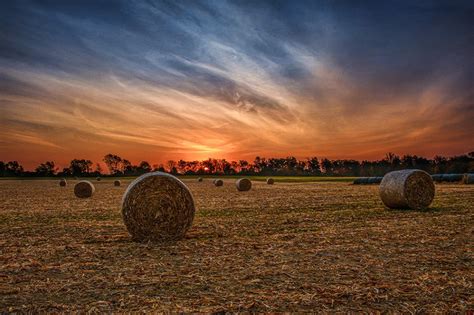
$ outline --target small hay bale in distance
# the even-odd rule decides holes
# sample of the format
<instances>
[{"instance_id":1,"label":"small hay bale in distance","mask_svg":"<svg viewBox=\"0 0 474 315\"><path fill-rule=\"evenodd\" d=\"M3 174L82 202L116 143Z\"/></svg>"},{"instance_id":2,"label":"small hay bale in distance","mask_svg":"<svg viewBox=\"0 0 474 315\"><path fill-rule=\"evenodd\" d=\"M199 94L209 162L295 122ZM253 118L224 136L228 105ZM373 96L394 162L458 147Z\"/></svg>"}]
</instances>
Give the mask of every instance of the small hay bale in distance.
<instances>
[{"instance_id":1,"label":"small hay bale in distance","mask_svg":"<svg viewBox=\"0 0 474 315\"><path fill-rule=\"evenodd\" d=\"M197 181L200 182L204 181L203 180L202 176L201 178L200 176Z\"/></svg>"},{"instance_id":2,"label":"small hay bale in distance","mask_svg":"<svg viewBox=\"0 0 474 315\"><path fill-rule=\"evenodd\" d=\"M67 182L66 179L62 178L61 180L60 178L59 184L62 188L63 187L67 186Z\"/></svg>"},{"instance_id":3,"label":"small hay bale in distance","mask_svg":"<svg viewBox=\"0 0 474 315\"><path fill-rule=\"evenodd\" d=\"M96 177L97 182L98 181L101 181L101 177Z\"/></svg>"},{"instance_id":4,"label":"small hay bale in distance","mask_svg":"<svg viewBox=\"0 0 474 315\"><path fill-rule=\"evenodd\" d=\"M417 210L426 208L430 205L434 198L435 192L435 187L432 179L430 175L424 171L415 169L405 170L395 171L388 173L384 176L379 189L381 199L386 206L393 209L399 209L408 208Z\"/></svg>"},{"instance_id":5,"label":"small hay bale in distance","mask_svg":"<svg viewBox=\"0 0 474 315\"><path fill-rule=\"evenodd\" d=\"M215 179L214 181L214 185L217 187L223 186L223 180L219 179Z\"/></svg>"},{"instance_id":6,"label":"small hay bale in distance","mask_svg":"<svg viewBox=\"0 0 474 315\"><path fill-rule=\"evenodd\" d=\"M194 200L190 191L185 184L174 176L163 172L155 172L145 174L139 177L130 184L125 193L122 200L122 212L123 220L129 233L134 241L143 242L167 242L182 239L192 224L195 212L195 207Z\"/></svg>"},{"instance_id":7,"label":"small hay bale in distance","mask_svg":"<svg viewBox=\"0 0 474 315\"><path fill-rule=\"evenodd\" d=\"M360 178L356 178L353 183L355 185L361 185L368 184L369 178L367 177L358 177Z\"/></svg>"},{"instance_id":8,"label":"small hay bale in distance","mask_svg":"<svg viewBox=\"0 0 474 315\"><path fill-rule=\"evenodd\" d=\"M119 180L115 180L114 182L114 186L117 187L121 186L121 181Z\"/></svg>"},{"instance_id":9,"label":"small hay bale in distance","mask_svg":"<svg viewBox=\"0 0 474 315\"><path fill-rule=\"evenodd\" d=\"M443 175L441 174L435 174L431 175L431 176L434 182L441 182L442 180Z\"/></svg>"},{"instance_id":10,"label":"small hay bale in distance","mask_svg":"<svg viewBox=\"0 0 474 315\"><path fill-rule=\"evenodd\" d=\"M242 179L238 179L235 184L238 191L248 191L250 190L252 186L252 182L247 178L240 178Z\"/></svg>"},{"instance_id":11,"label":"small hay bale in distance","mask_svg":"<svg viewBox=\"0 0 474 315\"><path fill-rule=\"evenodd\" d=\"M87 198L92 197L95 191L95 188L93 184L89 181L83 180L75 184L74 189L74 193L76 197L81 198Z\"/></svg>"},{"instance_id":12,"label":"small hay bale in distance","mask_svg":"<svg viewBox=\"0 0 474 315\"><path fill-rule=\"evenodd\" d=\"M377 177L369 177L367 180L367 184L378 184L379 182Z\"/></svg>"},{"instance_id":13,"label":"small hay bale in distance","mask_svg":"<svg viewBox=\"0 0 474 315\"><path fill-rule=\"evenodd\" d=\"M274 183L274 179L272 178L268 178L267 177L266 182L268 185L273 185Z\"/></svg>"},{"instance_id":14,"label":"small hay bale in distance","mask_svg":"<svg viewBox=\"0 0 474 315\"><path fill-rule=\"evenodd\" d=\"M463 175L463 184L474 184L474 174L467 173Z\"/></svg>"}]
</instances>

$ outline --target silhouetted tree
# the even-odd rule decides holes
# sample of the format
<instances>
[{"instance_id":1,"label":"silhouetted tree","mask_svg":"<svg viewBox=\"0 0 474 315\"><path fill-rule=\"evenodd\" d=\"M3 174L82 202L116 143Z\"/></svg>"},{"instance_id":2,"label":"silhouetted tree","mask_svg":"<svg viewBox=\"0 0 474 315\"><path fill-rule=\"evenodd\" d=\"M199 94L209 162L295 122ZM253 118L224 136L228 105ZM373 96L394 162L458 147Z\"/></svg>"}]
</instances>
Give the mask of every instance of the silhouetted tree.
<instances>
[{"instance_id":1,"label":"silhouetted tree","mask_svg":"<svg viewBox=\"0 0 474 315\"><path fill-rule=\"evenodd\" d=\"M54 161L48 161L44 163L42 163L35 169L36 175L41 176L54 176L57 171Z\"/></svg>"}]
</instances>

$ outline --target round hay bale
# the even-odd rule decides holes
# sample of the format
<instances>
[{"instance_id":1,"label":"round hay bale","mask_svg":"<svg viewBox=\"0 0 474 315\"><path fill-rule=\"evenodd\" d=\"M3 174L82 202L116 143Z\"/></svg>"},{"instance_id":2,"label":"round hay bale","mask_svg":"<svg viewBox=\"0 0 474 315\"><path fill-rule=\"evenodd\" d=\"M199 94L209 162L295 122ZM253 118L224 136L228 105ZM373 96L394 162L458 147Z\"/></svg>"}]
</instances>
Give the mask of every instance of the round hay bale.
<instances>
[{"instance_id":1,"label":"round hay bale","mask_svg":"<svg viewBox=\"0 0 474 315\"><path fill-rule=\"evenodd\" d=\"M353 181L353 185L358 185L362 184L362 179L364 178L360 177L358 178L357 178Z\"/></svg>"},{"instance_id":2,"label":"round hay bale","mask_svg":"<svg viewBox=\"0 0 474 315\"><path fill-rule=\"evenodd\" d=\"M369 184L368 183L369 178L367 177L360 177L358 178L354 181L354 182L358 181L357 182L356 184L361 185Z\"/></svg>"},{"instance_id":3,"label":"round hay bale","mask_svg":"<svg viewBox=\"0 0 474 315\"><path fill-rule=\"evenodd\" d=\"M433 180L433 181L437 182L441 182L442 180L443 175L441 174L435 174L431 175L431 176Z\"/></svg>"},{"instance_id":4,"label":"round hay bale","mask_svg":"<svg viewBox=\"0 0 474 315\"><path fill-rule=\"evenodd\" d=\"M378 178L376 177L369 177L367 180L367 184L378 184L379 182L378 183Z\"/></svg>"},{"instance_id":5,"label":"round hay bale","mask_svg":"<svg viewBox=\"0 0 474 315\"><path fill-rule=\"evenodd\" d=\"M59 182L59 184L62 188L63 187L67 186L67 182L66 179L62 178Z\"/></svg>"},{"instance_id":6,"label":"round hay bale","mask_svg":"<svg viewBox=\"0 0 474 315\"><path fill-rule=\"evenodd\" d=\"M474 184L474 174L470 173L472 174L467 173L463 175L463 183L466 184Z\"/></svg>"},{"instance_id":7,"label":"round hay bale","mask_svg":"<svg viewBox=\"0 0 474 315\"><path fill-rule=\"evenodd\" d=\"M272 178L267 178L266 183L269 185L273 185L274 183L274 179Z\"/></svg>"},{"instance_id":8,"label":"round hay bale","mask_svg":"<svg viewBox=\"0 0 474 315\"><path fill-rule=\"evenodd\" d=\"M214 181L214 185L217 187L223 186L223 180L219 179L215 179Z\"/></svg>"},{"instance_id":9,"label":"round hay bale","mask_svg":"<svg viewBox=\"0 0 474 315\"><path fill-rule=\"evenodd\" d=\"M191 227L194 217L195 209L194 200L191 193L185 184L174 176L163 172L155 172L142 175L133 181L127 189L122 200L122 216L127 229L134 241L143 242L153 241L156 242L163 242L177 240L183 238L188 229Z\"/></svg>"},{"instance_id":10,"label":"round hay bale","mask_svg":"<svg viewBox=\"0 0 474 315\"><path fill-rule=\"evenodd\" d=\"M250 190L252 186L252 182L247 178L240 178L242 179L238 179L235 184L236 184L236 188L240 191L246 191Z\"/></svg>"},{"instance_id":11,"label":"round hay bale","mask_svg":"<svg viewBox=\"0 0 474 315\"><path fill-rule=\"evenodd\" d=\"M450 177L451 182L461 182L463 179L463 174L451 174Z\"/></svg>"},{"instance_id":12,"label":"round hay bale","mask_svg":"<svg viewBox=\"0 0 474 315\"><path fill-rule=\"evenodd\" d=\"M200 176L198 179L198 182L202 182L203 180L202 176L201 178Z\"/></svg>"},{"instance_id":13,"label":"round hay bale","mask_svg":"<svg viewBox=\"0 0 474 315\"><path fill-rule=\"evenodd\" d=\"M95 188L93 184L89 181L84 180L79 182L74 186L74 194L79 198L88 198L92 196L95 191Z\"/></svg>"},{"instance_id":14,"label":"round hay bale","mask_svg":"<svg viewBox=\"0 0 474 315\"><path fill-rule=\"evenodd\" d=\"M379 189L381 199L386 206L390 208L400 208L423 209L428 207L433 200L435 193L435 187L432 179L429 174L422 170L410 169L390 172L384 176Z\"/></svg>"},{"instance_id":15,"label":"round hay bale","mask_svg":"<svg viewBox=\"0 0 474 315\"><path fill-rule=\"evenodd\" d=\"M121 186L121 181L119 180L115 180L114 183L115 188L116 187Z\"/></svg>"},{"instance_id":16,"label":"round hay bale","mask_svg":"<svg viewBox=\"0 0 474 315\"><path fill-rule=\"evenodd\" d=\"M96 179L97 181L101 181L101 177L97 177Z\"/></svg>"}]
</instances>

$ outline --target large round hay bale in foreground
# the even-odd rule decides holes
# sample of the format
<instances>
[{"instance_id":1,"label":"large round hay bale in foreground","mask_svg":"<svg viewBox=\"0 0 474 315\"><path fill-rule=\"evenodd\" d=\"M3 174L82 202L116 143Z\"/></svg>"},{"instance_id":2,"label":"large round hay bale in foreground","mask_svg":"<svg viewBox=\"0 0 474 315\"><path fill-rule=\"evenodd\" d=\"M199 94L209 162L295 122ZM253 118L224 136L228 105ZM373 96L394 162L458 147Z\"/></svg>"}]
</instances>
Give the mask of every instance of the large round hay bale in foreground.
<instances>
[{"instance_id":1,"label":"large round hay bale in foreground","mask_svg":"<svg viewBox=\"0 0 474 315\"><path fill-rule=\"evenodd\" d=\"M252 183L248 178L240 178L242 179L238 179L235 184L236 184L236 188L240 191L247 191L251 189Z\"/></svg>"},{"instance_id":2,"label":"large round hay bale in foreground","mask_svg":"<svg viewBox=\"0 0 474 315\"><path fill-rule=\"evenodd\" d=\"M184 183L172 175L161 172L154 172L142 175L132 182L125 192L122 202L122 211L123 219L127 229L131 235L133 240L141 242L162 242L178 240L182 238L191 226L194 218L195 208L194 201L191 193Z\"/></svg>"},{"instance_id":3,"label":"large round hay bale in foreground","mask_svg":"<svg viewBox=\"0 0 474 315\"><path fill-rule=\"evenodd\" d=\"M435 187L432 179L430 175L424 171L420 170L413 169L409 170L403 170L390 172L384 176L379 188L380 196L383 202L387 207L397 209L409 208L414 209L423 209L428 207L434 199L435 191Z\"/></svg>"},{"instance_id":4,"label":"large round hay bale in foreground","mask_svg":"<svg viewBox=\"0 0 474 315\"><path fill-rule=\"evenodd\" d=\"M92 196L95 191L95 188L93 184L89 181L83 180L84 181L79 181L74 187L74 194L79 198L88 198Z\"/></svg>"},{"instance_id":5,"label":"large round hay bale in foreground","mask_svg":"<svg viewBox=\"0 0 474 315\"><path fill-rule=\"evenodd\" d=\"M218 187L221 186L223 186L223 180L219 179L215 179L214 181L214 185Z\"/></svg>"},{"instance_id":6,"label":"large round hay bale in foreground","mask_svg":"<svg viewBox=\"0 0 474 315\"><path fill-rule=\"evenodd\" d=\"M121 181L119 180L115 180L114 183L115 188L116 187L121 186Z\"/></svg>"},{"instance_id":7,"label":"large round hay bale in foreground","mask_svg":"<svg viewBox=\"0 0 474 315\"><path fill-rule=\"evenodd\" d=\"M266 183L269 185L273 185L274 183L274 179L272 178L267 178Z\"/></svg>"},{"instance_id":8,"label":"large round hay bale in foreground","mask_svg":"<svg viewBox=\"0 0 474 315\"><path fill-rule=\"evenodd\" d=\"M202 176L201 178L200 176L198 179L198 182L202 182L203 180Z\"/></svg>"},{"instance_id":9,"label":"large round hay bale in foreground","mask_svg":"<svg viewBox=\"0 0 474 315\"><path fill-rule=\"evenodd\" d=\"M63 187L67 186L67 183L66 178L65 180L64 178L60 180L59 183L60 186Z\"/></svg>"},{"instance_id":10,"label":"large round hay bale in foreground","mask_svg":"<svg viewBox=\"0 0 474 315\"><path fill-rule=\"evenodd\" d=\"M462 182L465 184L474 184L474 174L470 173L467 173L463 175L463 179Z\"/></svg>"}]
</instances>

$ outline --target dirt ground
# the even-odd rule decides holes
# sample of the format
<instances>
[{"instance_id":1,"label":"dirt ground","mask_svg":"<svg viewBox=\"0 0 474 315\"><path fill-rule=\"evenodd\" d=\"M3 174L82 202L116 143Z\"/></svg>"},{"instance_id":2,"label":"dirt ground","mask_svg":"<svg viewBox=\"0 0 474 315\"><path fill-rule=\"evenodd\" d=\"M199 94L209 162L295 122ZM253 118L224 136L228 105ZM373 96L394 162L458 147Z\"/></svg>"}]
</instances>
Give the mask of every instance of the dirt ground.
<instances>
[{"instance_id":1,"label":"dirt ground","mask_svg":"<svg viewBox=\"0 0 474 315\"><path fill-rule=\"evenodd\" d=\"M224 187L213 187L210 178L201 183L191 180L185 180L193 193L198 209L193 226L185 239L174 244L141 244L132 242L122 222L120 210L121 197L128 183L116 188L111 180L95 181L96 192L92 199L76 199L73 194L73 180L64 189L54 180L0 180L0 312L51 312L74 311L89 312L132 311L236 312L311 311L392 311L412 313L459 312L474 309L474 229L474 185L446 184L438 185L434 202L428 211L397 211L385 209L378 196L378 186L354 186L347 183L276 183L273 187L257 181L250 192L237 192L232 180L225 180Z\"/></svg>"}]
</instances>

